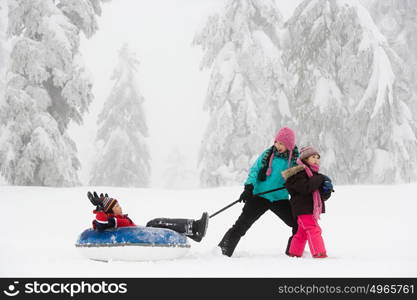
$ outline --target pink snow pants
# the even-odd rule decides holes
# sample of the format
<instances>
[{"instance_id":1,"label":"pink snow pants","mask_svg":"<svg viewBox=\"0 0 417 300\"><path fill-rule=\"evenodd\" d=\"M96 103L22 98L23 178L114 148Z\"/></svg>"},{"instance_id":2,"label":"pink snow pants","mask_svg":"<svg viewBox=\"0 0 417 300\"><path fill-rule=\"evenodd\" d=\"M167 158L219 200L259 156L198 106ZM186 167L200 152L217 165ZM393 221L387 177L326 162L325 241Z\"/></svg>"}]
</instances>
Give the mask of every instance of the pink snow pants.
<instances>
[{"instance_id":1,"label":"pink snow pants","mask_svg":"<svg viewBox=\"0 0 417 300\"><path fill-rule=\"evenodd\" d=\"M299 215L297 219L298 227L297 233L293 236L289 250L289 253L292 255L301 257L302 256L307 240L309 245L310 251L313 257L327 254L321 234L322 231L317 221L312 214L310 215Z\"/></svg>"}]
</instances>

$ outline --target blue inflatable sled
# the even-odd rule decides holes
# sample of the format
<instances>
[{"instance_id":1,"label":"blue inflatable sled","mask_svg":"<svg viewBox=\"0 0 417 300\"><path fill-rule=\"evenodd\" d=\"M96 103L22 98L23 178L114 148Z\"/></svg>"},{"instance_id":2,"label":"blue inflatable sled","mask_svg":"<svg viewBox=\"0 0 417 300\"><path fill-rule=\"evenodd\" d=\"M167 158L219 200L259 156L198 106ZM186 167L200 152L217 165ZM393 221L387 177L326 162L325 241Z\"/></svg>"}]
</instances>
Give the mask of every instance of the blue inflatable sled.
<instances>
[{"instance_id":1,"label":"blue inflatable sled","mask_svg":"<svg viewBox=\"0 0 417 300\"><path fill-rule=\"evenodd\" d=\"M185 236L169 229L157 228L141 226L124 227L100 232L92 229L88 229L81 233L75 245L86 257L93 260L104 261L116 260L127 261L147 261L156 260L175 259L183 256L188 252L190 245Z\"/></svg>"}]
</instances>

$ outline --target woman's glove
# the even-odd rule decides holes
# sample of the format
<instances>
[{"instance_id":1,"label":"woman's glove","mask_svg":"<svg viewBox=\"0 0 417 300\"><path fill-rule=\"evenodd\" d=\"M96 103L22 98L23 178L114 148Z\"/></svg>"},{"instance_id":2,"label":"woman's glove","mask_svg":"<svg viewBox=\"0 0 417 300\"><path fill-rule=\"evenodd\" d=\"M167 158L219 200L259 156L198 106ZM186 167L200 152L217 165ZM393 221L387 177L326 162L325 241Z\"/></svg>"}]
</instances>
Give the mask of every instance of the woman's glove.
<instances>
[{"instance_id":1,"label":"woman's glove","mask_svg":"<svg viewBox=\"0 0 417 300\"><path fill-rule=\"evenodd\" d=\"M254 186L251 184L245 184L244 189L244 190L241 194L239 198L239 202L247 203L245 202L249 200L253 197L253 192Z\"/></svg>"}]
</instances>

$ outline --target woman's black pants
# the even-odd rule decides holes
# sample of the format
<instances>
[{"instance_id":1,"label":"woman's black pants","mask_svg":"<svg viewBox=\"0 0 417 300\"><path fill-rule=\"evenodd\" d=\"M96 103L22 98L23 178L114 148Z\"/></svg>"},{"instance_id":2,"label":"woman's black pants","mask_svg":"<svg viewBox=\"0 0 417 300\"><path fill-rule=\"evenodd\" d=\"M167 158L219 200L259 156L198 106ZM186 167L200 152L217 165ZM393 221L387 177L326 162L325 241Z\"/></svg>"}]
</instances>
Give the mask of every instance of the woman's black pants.
<instances>
[{"instance_id":1,"label":"woman's black pants","mask_svg":"<svg viewBox=\"0 0 417 300\"><path fill-rule=\"evenodd\" d=\"M233 253L241 237L245 235L247 231L255 221L259 219L266 211L270 210L275 214L287 225L292 228L292 235L296 233L298 228L297 223L292 213L292 212L289 200L282 200L271 202L264 198L256 196L246 202L239 217L233 226L228 230L219 244L224 255L231 256ZM292 236L288 240L286 252L287 253Z\"/></svg>"}]
</instances>

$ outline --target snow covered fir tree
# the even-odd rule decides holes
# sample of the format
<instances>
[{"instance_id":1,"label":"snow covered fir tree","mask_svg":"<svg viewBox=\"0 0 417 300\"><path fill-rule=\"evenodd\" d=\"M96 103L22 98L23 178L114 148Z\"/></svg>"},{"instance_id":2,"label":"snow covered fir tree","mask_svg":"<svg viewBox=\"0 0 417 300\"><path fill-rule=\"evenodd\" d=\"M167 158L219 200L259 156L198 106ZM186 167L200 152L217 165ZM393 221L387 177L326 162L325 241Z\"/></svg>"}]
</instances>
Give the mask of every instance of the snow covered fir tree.
<instances>
[{"instance_id":1,"label":"snow covered fir tree","mask_svg":"<svg viewBox=\"0 0 417 300\"><path fill-rule=\"evenodd\" d=\"M417 156L410 155L417 146L415 121L410 118L410 106L414 97L409 79L403 76L406 66L387 42L385 37L380 33L367 10L356 1L306 1L301 4L287 23L291 44L287 52L287 63L291 73L296 77L293 98L289 101L299 139L304 144L317 143L323 152L323 165L338 183L385 183L394 182L402 179L408 181L415 177L417 164Z\"/></svg>"},{"instance_id":2,"label":"snow covered fir tree","mask_svg":"<svg viewBox=\"0 0 417 300\"><path fill-rule=\"evenodd\" d=\"M410 83L415 95L417 94L417 19L417 2L409 0L385 0L381 1L374 1L370 3L369 11L378 28L386 38L389 45L404 62L406 67L401 70L404 77L406 77ZM409 105L413 106L413 111L417 111L417 100L410 98Z\"/></svg>"},{"instance_id":3,"label":"snow covered fir tree","mask_svg":"<svg viewBox=\"0 0 417 300\"><path fill-rule=\"evenodd\" d=\"M143 105L144 99L139 90L136 75L139 62L134 54L129 48L126 43L119 52L117 65L112 75L112 80L114 80L114 85L109 96L106 101L102 111L98 117L98 121L99 127L96 138L98 149L97 159L92 169L90 183L92 185L112 186L135 187L148 187L150 182L150 156L146 139L148 132Z\"/></svg>"},{"instance_id":4,"label":"snow covered fir tree","mask_svg":"<svg viewBox=\"0 0 417 300\"><path fill-rule=\"evenodd\" d=\"M248 0L230 0L227 4L222 14L211 16L203 30L194 38L194 44L200 46L205 53L200 68L211 68L211 75L204 107L211 117L205 133L199 155L200 179L201 185L207 187L241 183L246 176L252 160L266 147L272 145L275 132L278 125L288 119L289 113L285 88L288 78L281 59L280 31L283 25L282 17L278 10L274 1Z\"/></svg>"},{"instance_id":5,"label":"snow covered fir tree","mask_svg":"<svg viewBox=\"0 0 417 300\"><path fill-rule=\"evenodd\" d=\"M410 182L417 179L417 156L413 154L417 146L415 71L416 51L411 51L415 45L416 15L415 3L408 1L383 0L368 3L377 21L377 25L366 8L357 1L304 0L295 10L291 17L282 25L277 10L271 1L229 1L222 16L214 16L209 19L205 28L196 39L205 51L202 67L213 66L205 105L209 110L210 120L201 150L201 186L215 186L227 184L242 184L252 155L260 153L281 126L290 126L296 130L299 146L314 144L321 150L323 157L323 167L337 184ZM264 46L272 44L276 47L269 47L268 56L277 58L272 63L262 64L256 58L262 57ZM391 22L386 20L397 19L394 27L386 25L386 30L377 27ZM256 66L269 71L268 76L256 72ZM251 75L262 78L263 85L257 83ZM256 51L250 48L251 41L257 44ZM263 32L264 41L254 38L260 36Z\"/></svg>"},{"instance_id":6,"label":"snow covered fir tree","mask_svg":"<svg viewBox=\"0 0 417 300\"><path fill-rule=\"evenodd\" d=\"M0 104L4 102L5 91L6 79L6 71L8 62L7 39L7 32L8 8L6 0L0 0ZM1 133L1 127L0 130Z\"/></svg>"},{"instance_id":7,"label":"snow covered fir tree","mask_svg":"<svg viewBox=\"0 0 417 300\"><path fill-rule=\"evenodd\" d=\"M169 151L164 161L164 171L161 177L162 186L167 189L184 189L188 187L197 185L196 176L198 176L194 170L192 165L188 166L189 161L187 155L180 150L178 146L173 146Z\"/></svg>"},{"instance_id":8,"label":"snow covered fir tree","mask_svg":"<svg viewBox=\"0 0 417 300\"><path fill-rule=\"evenodd\" d=\"M67 135L67 129L70 122L82 123L82 118L93 98L91 91L92 85L88 77L79 53L80 35L81 30L88 38L92 36L97 29L96 16L101 14L100 1L96 0L59 1L45 0L18 0L9 2L8 29L12 44L5 97L0 110L2 130L0 146L0 172L11 185L72 186L79 183L77 171L80 167L75 142Z\"/></svg>"},{"instance_id":9,"label":"snow covered fir tree","mask_svg":"<svg viewBox=\"0 0 417 300\"><path fill-rule=\"evenodd\" d=\"M7 0L0 0L0 113L5 100L6 75L9 55L8 46L7 34L8 20L8 7ZM0 143L2 142L1 138L3 130L3 127L0 120ZM0 171L0 184L4 184L5 180Z\"/></svg>"}]
</instances>

